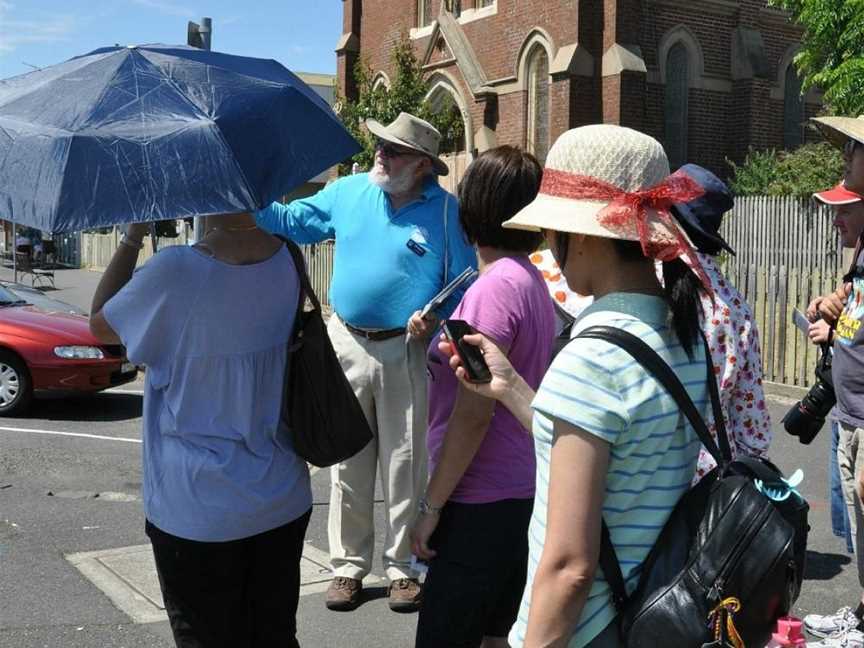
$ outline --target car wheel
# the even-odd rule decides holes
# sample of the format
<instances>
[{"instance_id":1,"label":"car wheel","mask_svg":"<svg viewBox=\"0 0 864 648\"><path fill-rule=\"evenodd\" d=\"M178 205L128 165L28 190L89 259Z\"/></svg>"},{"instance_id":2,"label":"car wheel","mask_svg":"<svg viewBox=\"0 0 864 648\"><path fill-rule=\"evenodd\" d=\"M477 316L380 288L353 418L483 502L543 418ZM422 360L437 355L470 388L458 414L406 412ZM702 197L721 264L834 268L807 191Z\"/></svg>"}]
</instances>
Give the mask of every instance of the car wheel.
<instances>
[{"instance_id":1,"label":"car wheel","mask_svg":"<svg viewBox=\"0 0 864 648\"><path fill-rule=\"evenodd\" d=\"M0 416L10 416L22 413L27 409L32 398L33 389L29 372L25 364L19 356L7 350L0 349Z\"/></svg>"}]
</instances>

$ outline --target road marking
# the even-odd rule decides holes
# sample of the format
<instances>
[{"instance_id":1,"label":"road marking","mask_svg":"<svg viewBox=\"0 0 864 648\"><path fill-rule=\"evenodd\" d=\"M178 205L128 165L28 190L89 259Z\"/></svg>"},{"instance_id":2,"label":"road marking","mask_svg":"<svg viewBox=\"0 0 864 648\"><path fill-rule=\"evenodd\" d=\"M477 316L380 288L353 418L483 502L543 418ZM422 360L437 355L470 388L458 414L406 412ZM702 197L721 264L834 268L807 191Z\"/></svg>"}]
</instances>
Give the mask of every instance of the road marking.
<instances>
[{"instance_id":1,"label":"road marking","mask_svg":"<svg viewBox=\"0 0 864 648\"><path fill-rule=\"evenodd\" d=\"M89 434L85 433L80 433L56 431L33 429L19 428L0 426L0 431L5 431L26 433L84 438L115 441L140 444L143 442L139 439Z\"/></svg>"},{"instance_id":2,"label":"road marking","mask_svg":"<svg viewBox=\"0 0 864 648\"><path fill-rule=\"evenodd\" d=\"M135 395L143 396L144 392L141 390L132 390L116 388L112 388L104 391L103 393L110 394Z\"/></svg>"},{"instance_id":3,"label":"road marking","mask_svg":"<svg viewBox=\"0 0 864 648\"><path fill-rule=\"evenodd\" d=\"M43 430L0 426L0 431L5 431L26 433L84 438L99 440L106 440L140 444L143 442L139 439L120 437L115 437L82 433ZM310 477L314 475L321 469L309 464Z\"/></svg>"}]
</instances>

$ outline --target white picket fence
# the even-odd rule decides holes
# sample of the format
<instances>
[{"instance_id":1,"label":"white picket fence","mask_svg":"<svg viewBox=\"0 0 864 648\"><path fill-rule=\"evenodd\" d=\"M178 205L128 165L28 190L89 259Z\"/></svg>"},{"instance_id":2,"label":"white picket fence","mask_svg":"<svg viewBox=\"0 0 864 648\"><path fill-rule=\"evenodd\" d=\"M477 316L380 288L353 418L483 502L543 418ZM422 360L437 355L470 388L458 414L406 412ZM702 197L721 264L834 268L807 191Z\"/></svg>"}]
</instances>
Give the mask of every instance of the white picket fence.
<instances>
[{"instance_id":1,"label":"white picket fence","mask_svg":"<svg viewBox=\"0 0 864 648\"><path fill-rule=\"evenodd\" d=\"M761 335L764 378L770 381L806 387L812 383L817 351L792 323L792 310L797 308L803 311L814 296L833 290L844 271L843 256L837 234L832 225L831 211L810 201L781 197L747 197L738 199L734 210L725 217L722 232L738 254L724 256L720 262L730 281L737 286L753 309ZM303 247L311 282L323 305L329 308L329 285L333 269L333 241ZM119 241L119 233L83 234L81 238L81 257L83 266L99 269L106 267ZM184 232L180 238L159 240L159 246L186 244ZM153 254L148 240L138 262L142 263Z\"/></svg>"},{"instance_id":2,"label":"white picket fence","mask_svg":"<svg viewBox=\"0 0 864 648\"><path fill-rule=\"evenodd\" d=\"M333 240L314 245L300 246L307 261L307 270L312 286L324 307L329 309L329 285L333 267ZM121 236L116 227L112 232L106 234L92 233L81 233L81 266L101 271L106 268L115 251ZM173 245L187 245L187 237L184 227L178 238L159 238L156 245L159 249ZM144 240L145 246L139 255L138 262L139 266L148 260L153 253L149 237Z\"/></svg>"},{"instance_id":3,"label":"white picket fence","mask_svg":"<svg viewBox=\"0 0 864 648\"><path fill-rule=\"evenodd\" d=\"M833 228L831 210L812 201L783 197L749 197L737 199L735 209L725 217L722 231L726 239L737 252L736 256L727 255L721 261L729 280L741 291L753 309L761 336L764 380L792 385L810 386L817 357L816 349L792 322L792 311L797 308L803 312L813 297L834 290L845 269L837 231Z\"/></svg>"}]
</instances>

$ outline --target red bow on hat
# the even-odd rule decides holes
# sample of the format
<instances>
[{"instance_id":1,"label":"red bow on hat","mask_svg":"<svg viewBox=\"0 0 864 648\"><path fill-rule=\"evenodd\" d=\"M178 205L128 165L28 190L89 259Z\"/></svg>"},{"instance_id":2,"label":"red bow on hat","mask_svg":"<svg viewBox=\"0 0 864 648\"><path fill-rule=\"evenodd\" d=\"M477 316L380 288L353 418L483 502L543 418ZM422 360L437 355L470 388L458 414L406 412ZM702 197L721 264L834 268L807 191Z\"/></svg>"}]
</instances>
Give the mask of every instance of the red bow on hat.
<instances>
[{"instance_id":1,"label":"red bow on hat","mask_svg":"<svg viewBox=\"0 0 864 648\"><path fill-rule=\"evenodd\" d=\"M669 211L673 204L689 202L703 195L704 189L684 173L673 174L660 183L648 189L633 192L629 192L597 178L545 168L539 193L575 200L601 201L610 203L597 214L598 222L611 232L630 240L637 234L645 256L663 262L681 258L696 274L709 294L713 294L709 281L693 248ZM649 222L648 209L655 210L657 217L654 222Z\"/></svg>"}]
</instances>

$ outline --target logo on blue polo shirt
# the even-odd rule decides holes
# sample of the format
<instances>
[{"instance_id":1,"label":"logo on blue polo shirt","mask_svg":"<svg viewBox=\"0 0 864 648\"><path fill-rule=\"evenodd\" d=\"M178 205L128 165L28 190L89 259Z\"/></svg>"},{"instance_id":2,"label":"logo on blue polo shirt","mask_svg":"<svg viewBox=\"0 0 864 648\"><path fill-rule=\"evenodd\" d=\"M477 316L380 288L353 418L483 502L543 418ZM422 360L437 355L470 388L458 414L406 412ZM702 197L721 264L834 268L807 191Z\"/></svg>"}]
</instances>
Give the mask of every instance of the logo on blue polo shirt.
<instances>
[{"instance_id":1,"label":"logo on blue polo shirt","mask_svg":"<svg viewBox=\"0 0 864 648\"><path fill-rule=\"evenodd\" d=\"M425 255L427 251L423 246L428 244L426 234L422 229L415 227L410 236L406 244L409 249L416 254L421 257Z\"/></svg>"}]
</instances>

